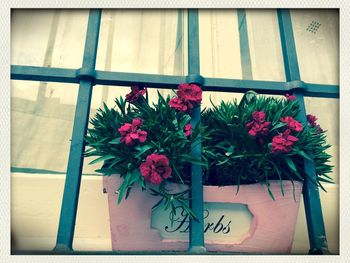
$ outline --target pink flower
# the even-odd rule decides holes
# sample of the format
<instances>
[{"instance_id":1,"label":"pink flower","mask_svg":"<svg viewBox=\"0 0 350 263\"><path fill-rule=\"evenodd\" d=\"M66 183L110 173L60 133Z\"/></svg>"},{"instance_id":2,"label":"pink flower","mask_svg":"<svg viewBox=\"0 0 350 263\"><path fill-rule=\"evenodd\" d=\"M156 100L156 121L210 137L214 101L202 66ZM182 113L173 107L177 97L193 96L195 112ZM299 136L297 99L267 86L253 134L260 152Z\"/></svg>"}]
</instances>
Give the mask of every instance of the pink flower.
<instances>
[{"instance_id":1,"label":"pink flower","mask_svg":"<svg viewBox=\"0 0 350 263\"><path fill-rule=\"evenodd\" d=\"M265 121L266 114L264 112L260 111L256 111L252 113L253 121L250 122L246 124L246 128L247 128L249 134L254 137L260 136L268 134L269 130L269 125L270 127L271 122L269 122Z\"/></svg>"},{"instance_id":2,"label":"pink flower","mask_svg":"<svg viewBox=\"0 0 350 263\"><path fill-rule=\"evenodd\" d=\"M282 133L278 135L273 137L272 142L272 153L282 152L283 153L287 153L291 151L293 145L297 140L298 142L298 138L294 137L295 136L290 135L291 130L288 129Z\"/></svg>"},{"instance_id":3,"label":"pink flower","mask_svg":"<svg viewBox=\"0 0 350 263\"><path fill-rule=\"evenodd\" d=\"M296 99L296 96L287 94L285 96L288 101L291 101Z\"/></svg>"},{"instance_id":4,"label":"pink flower","mask_svg":"<svg viewBox=\"0 0 350 263\"><path fill-rule=\"evenodd\" d=\"M130 93L126 95L126 101L130 103L136 102L140 96L143 96L146 92L146 88L144 87L135 86L131 86L131 91Z\"/></svg>"},{"instance_id":5,"label":"pink flower","mask_svg":"<svg viewBox=\"0 0 350 263\"><path fill-rule=\"evenodd\" d=\"M140 129L139 129L143 122L138 116L137 118L133 119L132 123L127 123L122 126L118 129L119 132L122 136L120 140L120 142L125 142L126 145L134 145L136 141L143 142L145 142L147 137L147 132Z\"/></svg>"},{"instance_id":6,"label":"pink flower","mask_svg":"<svg viewBox=\"0 0 350 263\"><path fill-rule=\"evenodd\" d=\"M280 121L286 123L287 123L287 128L294 131L298 132L303 130L302 124L294 119L294 118L290 116L286 116L285 118L280 118Z\"/></svg>"},{"instance_id":7,"label":"pink flower","mask_svg":"<svg viewBox=\"0 0 350 263\"><path fill-rule=\"evenodd\" d=\"M184 134L186 137L190 136L192 132L192 128L191 124L186 124L184 127Z\"/></svg>"},{"instance_id":8,"label":"pink flower","mask_svg":"<svg viewBox=\"0 0 350 263\"><path fill-rule=\"evenodd\" d=\"M139 168L142 176L146 179L144 180L151 182L151 183L156 185L160 184L163 180L169 178L171 174L172 170L169 166L169 162L168 158L164 155L158 154L151 154L149 155L148 155L145 162L141 164Z\"/></svg>"},{"instance_id":9,"label":"pink flower","mask_svg":"<svg viewBox=\"0 0 350 263\"><path fill-rule=\"evenodd\" d=\"M197 85L184 83L179 85L179 87L177 91L177 95L178 97L171 99L169 102L170 107L183 112L190 112L194 106L199 105L202 99L202 89Z\"/></svg>"}]
</instances>

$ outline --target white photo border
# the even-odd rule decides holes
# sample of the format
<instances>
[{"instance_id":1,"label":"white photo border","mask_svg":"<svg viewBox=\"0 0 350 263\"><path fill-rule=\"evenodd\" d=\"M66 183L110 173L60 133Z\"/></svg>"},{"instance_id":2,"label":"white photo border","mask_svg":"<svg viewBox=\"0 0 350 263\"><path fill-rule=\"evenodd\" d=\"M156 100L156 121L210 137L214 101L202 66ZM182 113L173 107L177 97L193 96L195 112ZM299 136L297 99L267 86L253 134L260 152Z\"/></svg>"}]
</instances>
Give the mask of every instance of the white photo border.
<instances>
[{"instance_id":1,"label":"white photo border","mask_svg":"<svg viewBox=\"0 0 350 263\"><path fill-rule=\"evenodd\" d=\"M0 19L0 25L2 51L0 55L0 71L2 83L0 108L1 116L1 142L0 146L1 160L1 175L0 184L1 188L0 203L0 252L1 262L72 262L108 262L112 261L123 262L206 262L233 262L237 261L254 262L264 261L269 262L314 262L350 262L350 211L349 207L350 201L350 181L347 176L350 170L349 162L350 158L349 149L350 112L347 106L350 101L350 42L350 3L346 0L335 1L317 0L298 1L248 0L231 1L213 0L194 1L190 0L126 0L110 1L104 0L68 0L55 1L45 0L3 0ZM293 255L289 256L258 256L242 255L236 256L232 255L222 256L182 256L178 255L162 256L63 256L43 256L18 256L11 255L10 248L10 156L11 150L10 145L10 129L11 123L10 110L10 15L12 8L340 8L340 14L340 113L339 142L340 178L339 182L340 194L339 216L340 220L339 247L340 255L326 256Z\"/></svg>"}]
</instances>

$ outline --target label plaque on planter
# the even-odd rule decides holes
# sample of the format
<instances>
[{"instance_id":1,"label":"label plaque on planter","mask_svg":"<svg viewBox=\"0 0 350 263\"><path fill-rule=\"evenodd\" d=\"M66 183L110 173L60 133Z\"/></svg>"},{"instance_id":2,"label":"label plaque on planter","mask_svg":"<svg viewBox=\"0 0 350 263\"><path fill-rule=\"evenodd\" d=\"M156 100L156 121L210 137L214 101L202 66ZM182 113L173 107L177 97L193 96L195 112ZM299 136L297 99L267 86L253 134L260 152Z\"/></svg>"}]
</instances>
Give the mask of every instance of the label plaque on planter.
<instances>
[{"instance_id":1,"label":"label plaque on planter","mask_svg":"<svg viewBox=\"0 0 350 263\"><path fill-rule=\"evenodd\" d=\"M238 203L230 203L204 202L204 230L206 243L214 243L237 244L243 242L249 235L253 219L253 216L246 205ZM171 209L165 210L163 206L158 207L152 211L151 226L152 228L158 231L164 242L168 241L188 241L189 231L189 217L181 205L176 207L176 214L171 213Z\"/></svg>"}]
</instances>

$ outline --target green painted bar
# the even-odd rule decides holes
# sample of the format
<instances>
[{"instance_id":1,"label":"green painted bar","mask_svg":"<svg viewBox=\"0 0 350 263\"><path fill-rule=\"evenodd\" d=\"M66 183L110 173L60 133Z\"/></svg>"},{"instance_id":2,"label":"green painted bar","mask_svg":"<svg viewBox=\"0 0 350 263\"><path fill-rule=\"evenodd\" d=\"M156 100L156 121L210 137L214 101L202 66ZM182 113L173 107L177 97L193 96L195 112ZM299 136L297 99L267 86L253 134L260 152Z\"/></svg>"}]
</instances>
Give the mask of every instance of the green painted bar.
<instances>
[{"instance_id":1,"label":"green painted bar","mask_svg":"<svg viewBox=\"0 0 350 263\"><path fill-rule=\"evenodd\" d=\"M152 74L126 73L119 72L95 71L95 79L94 83L97 85L122 86L129 87L134 84L143 85L148 87L161 88L169 88L173 89L177 87L179 83L187 81L185 76L160 75ZM293 90L296 86L290 84L293 82L260 81L256 80L223 79L221 78L205 78L202 87L203 91L218 91L243 93L249 90L253 90L262 94L278 94L282 95ZM72 69L52 68L11 65L11 79L18 80L44 81L49 82L79 83L78 74L78 70ZM339 85L331 85L308 83L302 83L305 89L304 96L331 98L339 98Z\"/></svg>"},{"instance_id":2,"label":"green painted bar","mask_svg":"<svg viewBox=\"0 0 350 263\"><path fill-rule=\"evenodd\" d=\"M252 72L251 61L249 43L247 28L246 15L246 13L244 9L238 9L237 12L239 30L240 48L241 60L242 74L242 78L245 79L252 79Z\"/></svg>"},{"instance_id":3,"label":"green painted bar","mask_svg":"<svg viewBox=\"0 0 350 263\"><path fill-rule=\"evenodd\" d=\"M49 82L75 83L79 83L79 80L77 78L77 70L75 69L54 68L42 67L26 66L18 65L11 65L11 79L16 80L40 81Z\"/></svg>"},{"instance_id":4,"label":"green painted bar","mask_svg":"<svg viewBox=\"0 0 350 263\"><path fill-rule=\"evenodd\" d=\"M74 235L76 216L79 196L82 168L83 164L84 140L87 128L89 117L92 92L93 80L87 79L85 75L83 79L80 80L80 84L72 134L72 139L67 170L60 216L56 245L54 249L56 251L68 251L72 250L73 239ZM97 50L97 46L99 33L101 14L101 10L90 10L86 39L83 63L83 68L84 72L94 72Z\"/></svg>"},{"instance_id":5,"label":"green painted bar","mask_svg":"<svg viewBox=\"0 0 350 263\"><path fill-rule=\"evenodd\" d=\"M145 85L148 87L163 88L177 88L178 85L186 80L185 76L158 75L154 74L149 74L127 73L114 72L100 71L96 71L96 84L114 86L112 85L125 86L131 86L132 84Z\"/></svg>"},{"instance_id":6,"label":"green painted bar","mask_svg":"<svg viewBox=\"0 0 350 263\"><path fill-rule=\"evenodd\" d=\"M329 253L328 250L327 242L319 193L317 186L313 184L311 180L308 178L304 181L303 194L307 225L309 238L310 248L309 254L320 254ZM285 68L287 81L296 80L300 80L300 76L292 26L290 14L288 10L278 10L278 18L280 30ZM299 89L294 92L300 105L301 110L298 116L298 120L302 122L307 122L303 93L303 89ZM305 171L309 177L315 180L316 178L314 163L306 159L304 162Z\"/></svg>"},{"instance_id":7,"label":"green painted bar","mask_svg":"<svg viewBox=\"0 0 350 263\"><path fill-rule=\"evenodd\" d=\"M197 217L198 221L191 219L190 222L190 239L189 252L195 252L202 253L206 251L204 243L204 233L203 196L202 173L202 166L195 164L191 164L191 198L190 202L191 208ZM189 9L188 14L188 75L194 79L200 79L200 65L199 42L198 10L194 9ZM194 108L191 117L191 124L193 127L200 122L200 117L201 111L200 106ZM198 142L193 143L192 148L192 156L201 159L201 147L200 138L198 138Z\"/></svg>"}]
</instances>

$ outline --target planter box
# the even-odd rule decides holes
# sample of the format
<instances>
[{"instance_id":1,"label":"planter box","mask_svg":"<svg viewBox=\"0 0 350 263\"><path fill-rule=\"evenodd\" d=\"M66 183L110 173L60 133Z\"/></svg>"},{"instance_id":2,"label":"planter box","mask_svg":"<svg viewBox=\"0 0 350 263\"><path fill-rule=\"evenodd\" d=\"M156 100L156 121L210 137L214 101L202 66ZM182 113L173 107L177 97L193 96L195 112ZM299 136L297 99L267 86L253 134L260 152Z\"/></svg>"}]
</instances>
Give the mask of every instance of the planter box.
<instances>
[{"instance_id":1,"label":"planter box","mask_svg":"<svg viewBox=\"0 0 350 263\"><path fill-rule=\"evenodd\" d=\"M287 253L291 251L302 188L302 183L295 181L295 201L293 197L293 185L288 181L283 181L284 197L280 192L280 181L271 181L271 190L275 197L275 201L268 195L266 186L258 184L246 185L241 185L238 193L236 196L237 186L231 186L220 187L214 186L204 186L204 200L205 208L204 215L205 245L208 251L244 252L263 253ZM169 218L169 212L159 208L152 211L152 207L159 201L159 197L154 197L147 192L136 188L132 190L127 200L118 205L116 191L122 181L118 175L104 177L104 187L108 193L112 249L118 251L186 251L188 247L188 220L179 207L172 225ZM175 183L174 188L179 187Z\"/></svg>"}]
</instances>

